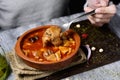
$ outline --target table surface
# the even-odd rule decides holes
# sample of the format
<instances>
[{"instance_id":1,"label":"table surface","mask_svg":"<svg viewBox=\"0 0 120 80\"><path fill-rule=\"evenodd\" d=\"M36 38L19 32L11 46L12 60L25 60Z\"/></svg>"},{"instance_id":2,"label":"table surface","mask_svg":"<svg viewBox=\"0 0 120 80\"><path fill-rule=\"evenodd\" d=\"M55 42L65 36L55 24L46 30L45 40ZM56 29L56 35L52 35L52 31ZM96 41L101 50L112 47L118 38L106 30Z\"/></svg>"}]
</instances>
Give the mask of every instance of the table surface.
<instances>
[{"instance_id":1,"label":"table surface","mask_svg":"<svg viewBox=\"0 0 120 80\"><path fill-rule=\"evenodd\" d=\"M77 22L71 25L71 28L75 30L80 36L85 33L86 34L89 36L85 39L81 37L81 45L89 44L91 48L92 47L96 47L96 50L94 51L92 51L92 55L89 61L82 64L77 65L70 68L66 69L62 71L57 72L47 77L39 79L40 80L57 80L61 79L66 80L68 77L69 79L70 80L119 80L120 78L120 60L120 39L112 32L111 31L108 27L109 27L108 25L104 25L104 27L98 28L95 27L90 24L88 20L82 18L80 22ZM28 25L29 26L22 26L18 28L2 31L0 33L0 44L5 50L7 52L12 50L16 41L18 36L19 36L24 32L34 27L42 25L52 24L56 24L62 26L62 24L69 22L71 20L81 14L74 14L74 15L57 18L50 21L37 23ZM14 74L13 74L7 79L10 80L14 80ZM76 27L77 24L80 24L81 26L79 29L77 28ZM101 47L104 51L100 53L99 50Z\"/></svg>"},{"instance_id":2,"label":"table surface","mask_svg":"<svg viewBox=\"0 0 120 80\"><path fill-rule=\"evenodd\" d=\"M112 32L111 31L108 27L108 25L104 25L104 26L100 28L96 28L96 27L91 25L88 20L83 20L85 21L78 22L71 25L71 29L75 30L80 36L82 36L82 34L87 34L88 36L87 38L81 37L81 43L81 45L85 45L87 44L91 46L89 47L94 47L97 49L94 51L92 51L92 55L89 61L82 64L77 65L73 67L56 73L52 75L41 79L42 80L52 80L52 79L56 80L66 77L74 75L80 73L90 70L106 65L120 60L120 39ZM76 25L80 25L79 24L81 25L80 28L77 28ZM99 49L103 49L103 52L99 52Z\"/></svg>"}]
</instances>

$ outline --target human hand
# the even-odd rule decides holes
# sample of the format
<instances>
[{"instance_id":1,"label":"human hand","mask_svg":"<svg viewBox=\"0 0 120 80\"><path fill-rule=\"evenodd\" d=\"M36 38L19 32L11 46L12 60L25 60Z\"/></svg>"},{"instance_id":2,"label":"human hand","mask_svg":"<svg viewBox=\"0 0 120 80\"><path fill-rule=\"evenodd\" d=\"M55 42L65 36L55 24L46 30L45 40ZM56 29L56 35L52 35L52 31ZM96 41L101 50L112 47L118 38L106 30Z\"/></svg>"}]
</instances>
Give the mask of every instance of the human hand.
<instances>
[{"instance_id":1,"label":"human hand","mask_svg":"<svg viewBox=\"0 0 120 80\"><path fill-rule=\"evenodd\" d=\"M90 10L96 9L95 12L96 14L88 16L89 21L96 26L102 26L104 24L109 22L116 12L116 8L114 4L113 6L113 4L108 6L108 4L109 0L88 0L88 6L86 7L84 7L84 11L87 12L92 11Z\"/></svg>"},{"instance_id":2,"label":"human hand","mask_svg":"<svg viewBox=\"0 0 120 80\"><path fill-rule=\"evenodd\" d=\"M87 0L87 6L93 9L95 9L101 7L105 7L109 4L109 0Z\"/></svg>"}]
</instances>

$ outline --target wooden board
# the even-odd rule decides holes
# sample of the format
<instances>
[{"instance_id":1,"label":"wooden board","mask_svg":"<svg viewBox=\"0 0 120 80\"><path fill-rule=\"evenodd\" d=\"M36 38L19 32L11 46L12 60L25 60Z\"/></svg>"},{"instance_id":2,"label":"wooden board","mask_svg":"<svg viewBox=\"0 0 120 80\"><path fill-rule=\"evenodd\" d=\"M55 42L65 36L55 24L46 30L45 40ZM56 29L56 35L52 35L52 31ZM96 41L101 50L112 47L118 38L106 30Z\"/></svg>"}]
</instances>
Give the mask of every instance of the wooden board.
<instances>
[{"instance_id":1,"label":"wooden board","mask_svg":"<svg viewBox=\"0 0 120 80\"><path fill-rule=\"evenodd\" d=\"M98 28L92 25L91 25L89 21L85 20L85 21L75 23L71 25L71 28L75 30L80 36L83 34L87 34L88 35L87 38L83 38L81 37L82 39L81 45L82 43L82 45L89 44L91 48L92 47L94 47L97 49L94 51L92 51L92 56L89 61L90 62L85 62L85 63L74 66L70 68L66 69L62 71L57 72L47 77L39 79L40 80L57 80L70 76L83 72L99 67L105 65L109 64L116 61L120 60L120 39L109 29L107 24L102 27ZM80 28L76 28L76 25L79 24L81 25ZM99 48L100 50L102 47L103 51L104 52L99 52Z\"/></svg>"}]
</instances>

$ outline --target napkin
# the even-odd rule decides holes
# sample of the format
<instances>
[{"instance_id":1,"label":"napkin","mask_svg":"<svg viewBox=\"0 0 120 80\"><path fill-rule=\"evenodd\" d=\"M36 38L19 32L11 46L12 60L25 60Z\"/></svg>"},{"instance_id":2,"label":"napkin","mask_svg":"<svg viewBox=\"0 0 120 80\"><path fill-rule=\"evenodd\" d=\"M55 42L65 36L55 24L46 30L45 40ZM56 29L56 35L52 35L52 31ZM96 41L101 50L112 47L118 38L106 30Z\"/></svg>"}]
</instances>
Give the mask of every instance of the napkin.
<instances>
[{"instance_id":1,"label":"napkin","mask_svg":"<svg viewBox=\"0 0 120 80\"><path fill-rule=\"evenodd\" d=\"M13 72L15 76L15 80L35 80L36 79L45 77L50 75L58 71L60 71L60 70L52 71L41 71L37 69L31 67L27 65L16 55L14 50L12 51L11 52L7 54L7 57L10 62L10 65ZM61 70L63 70L76 65L82 63L86 62L87 60L85 53L81 50L83 49L79 49L78 53L74 61L68 66L62 69Z\"/></svg>"}]
</instances>

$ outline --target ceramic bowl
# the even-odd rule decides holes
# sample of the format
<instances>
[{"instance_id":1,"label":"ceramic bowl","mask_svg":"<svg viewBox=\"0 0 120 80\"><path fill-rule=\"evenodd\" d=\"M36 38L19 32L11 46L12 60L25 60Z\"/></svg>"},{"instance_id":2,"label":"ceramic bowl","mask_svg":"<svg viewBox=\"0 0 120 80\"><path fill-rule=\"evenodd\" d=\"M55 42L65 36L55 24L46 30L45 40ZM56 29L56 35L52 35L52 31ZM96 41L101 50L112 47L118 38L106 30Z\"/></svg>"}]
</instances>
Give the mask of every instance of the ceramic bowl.
<instances>
[{"instance_id":1,"label":"ceramic bowl","mask_svg":"<svg viewBox=\"0 0 120 80\"><path fill-rule=\"evenodd\" d=\"M27 65L40 70L45 70L49 71L54 70L58 70L69 66L73 61L75 57L80 46L80 37L77 33L73 31L74 33L73 34L73 38L75 41L75 48L73 52L68 56L58 61L54 62L41 62L35 61L31 59L30 59L26 56L25 55L22 49L23 40L28 36L26 35L32 34L32 33L42 29L46 29L52 26L55 26L60 27L56 25L45 25L43 26L39 26L35 28L33 28L27 31L20 36L16 42L15 47L15 52L17 55L18 56L22 59L25 64L27 64Z\"/></svg>"}]
</instances>

